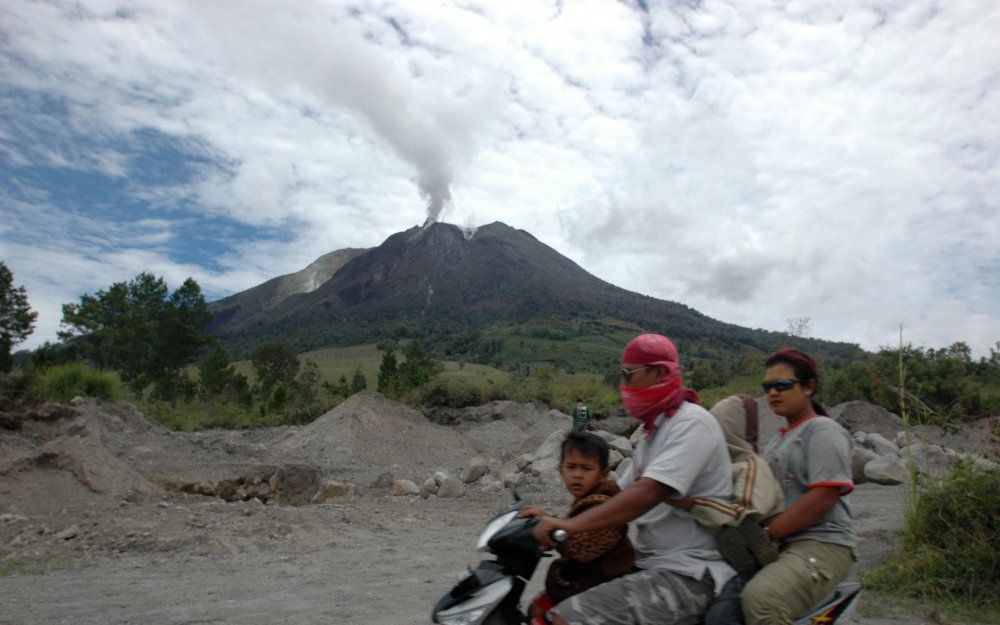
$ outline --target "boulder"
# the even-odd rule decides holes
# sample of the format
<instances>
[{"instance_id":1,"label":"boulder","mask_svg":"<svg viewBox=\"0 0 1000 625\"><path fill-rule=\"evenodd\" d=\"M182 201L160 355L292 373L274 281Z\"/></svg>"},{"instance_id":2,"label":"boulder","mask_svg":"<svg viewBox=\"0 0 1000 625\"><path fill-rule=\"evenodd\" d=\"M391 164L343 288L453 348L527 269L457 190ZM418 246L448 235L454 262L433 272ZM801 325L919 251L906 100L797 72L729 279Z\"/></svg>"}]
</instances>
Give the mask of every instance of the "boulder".
<instances>
[{"instance_id":1,"label":"boulder","mask_svg":"<svg viewBox=\"0 0 1000 625\"><path fill-rule=\"evenodd\" d=\"M323 483L310 502L317 504L323 503L332 497L348 496L357 494L357 488L354 484L332 480L328 480Z\"/></svg>"},{"instance_id":2,"label":"boulder","mask_svg":"<svg viewBox=\"0 0 1000 625\"><path fill-rule=\"evenodd\" d=\"M549 472L555 471L558 467L560 461L561 447L565 434L562 430L557 430L550 434L534 454L536 458L532 463L531 467L533 473L543 475Z\"/></svg>"},{"instance_id":3,"label":"boulder","mask_svg":"<svg viewBox=\"0 0 1000 625\"><path fill-rule=\"evenodd\" d=\"M894 485L899 484L906 480L907 476L907 471L905 462L900 458L894 455L881 456L871 461L864 466L864 473L868 480L879 484L888 485Z\"/></svg>"},{"instance_id":4,"label":"boulder","mask_svg":"<svg viewBox=\"0 0 1000 625\"><path fill-rule=\"evenodd\" d=\"M867 438L868 434L860 430L853 432L852 436L856 444L861 445L865 445Z\"/></svg>"},{"instance_id":5,"label":"boulder","mask_svg":"<svg viewBox=\"0 0 1000 625\"><path fill-rule=\"evenodd\" d=\"M640 426L636 428L628 438L630 445L633 447L644 437L645 433L645 427L642 423Z\"/></svg>"},{"instance_id":6,"label":"boulder","mask_svg":"<svg viewBox=\"0 0 1000 625\"><path fill-rule=\"evenodd\" d=\"M449 477L447 473L443 471L438 471L433 474L433 479L439 488L443 482Z\"/></svg>"},{"instance_id":7,"label":"boulder","mask_svg":"<svg viewBox=\"0 0 1000 625\"><path fill-rule=\"evenodd\" d=\"M420 488L412 481L404 479L394 480L392 487L392 494L396 496L415 496L420 494Z\"/></svg>"},{"instance_id":8,"label":"boulder","mask_svg":"<svg viewBox=\"0 0 1000 625\"><path fill-rule=\"evenodd\" d=\"M373 490L390 490L392 487L395 479L391 472L386 471L378 475L372 483L370 488Z\"/></svg>"},{"instance_id":9,"label":"boulder","mask_svg":"<svg viewBox=\"0 0 1000 625\"><path fill-rule=\"evenodd\" d=\"M631 457L633 452L633 447L631 442L627 438L604 431L597 431L595 433L607 442L610 449L618 451L624 457Z\"/></svg>"},{"instance_id":10,"label":"boulder","mask_svg":"<svg viewBox=\"0 0 1000 625\"><path fill-rule=\"evenodd\" d=\"M520 454L514 461L515 468L519 471L523 471L527 469L536 458L533 454Z\"/></svg>"},{"instance_id":11,"label":"boulder","mask_svg":"<svg viewBox=\"0 0 1000 625\"><path fill-rule=\"evenodd\" d=\"M627 470L631 467L633 462L632 458L626 458L615 467L614 472L618 475L624 475Z\"/></svg>"},{"instance_id":12,"label":"boulder","mask_svg":"<svg viewBox=\"0 0 1000 625\"><path fill-rule=\"evenodd\" d=\"M79 528L77 525L73 525L56 534L55 538L59 540L70 540L77 537L79 533Z\"/></svg>"},{"instance_id":13,"label":"boulder","mask_svg":"<svg viewBox=\"0 0 1000 625\"><path fill-rule=\"evenodd\" d=\"M434 494L438 493L438 485L434 478L431 477L424 481L420 488L420 496L425 499Z\"/></svg>"},{"instance_id":14,"label":"boulder","mask_svg":"<svg viewBox=\"0 0 1000 625\"><path fill-rule=\"evenodd\" d=\"M874 451L880 456L887 455L898 455L900 450L896 444L888 439L884 436L878 433L868 433L863 444L866 447Z\"/></svg>"},{"instance_id":15,"label":"boulder","mask_svg":"<svg viewBox=\"0 0 1000 625\"><path fill-rule=\"evenodd\" d=\"M942 477L949 472L951 464L950 459L944 448L934 444L928 444L918 441L912 443L907 447L901 450L900 456L905 464L912 460L915 468L919 473L933 477Z\"/></svg>"},{"instance_id":16,"label":"boulder","mask_svg":"<svg viewBox=\"0 0 1000 625\"><path fill-rule=\"evenodd\" d=\"M436 496L443 498L456 498L460 497L464 494L465 488L461 480L452 476L447 476L440 485Z\"/></svg>"},{"instance_id":17,"label":"boulder","mask_svg":"<svg viewBox=\"0 0 1000 625\"><path fill-rule=\"evenodd\" d=\"M640 424L639 420L626 416L610 416L598 419L593 422L595 426L601 430L604 430L627 438Z\"/></svg>"},{"instance_id":18,"label":"boulder","mask_svg":"<svg viewBox=\"0 0 1000 625\"><path fill-rule=\"evenodd\" d=\"M512 473L507 473L503 475L501 479L506 486L519 486L523 484L526 479L526 474L519 472Z\"/></svg>"},{"instance_id":19,"label":"boulder","mask_svg":"<svg viewBox=\"0 0 1000 625\"><path fill-rule=\"evenodd\" d=\"M499 492L504 490L505 486L502 481L491 476L490 479L483 480L484 484L482 488L482 492L486 493L495 492Z\"/></svg>"},{"instance_id":20,"label":"boulder","mask_svg":"<svg viewBox=\"0 0 1000 625\"><path fill-rule=\"evenodd\" d=\"M485 459L478 456L469 461L469 467L462 473L461 478L462 481L467 484L475 482L484 476L489 472L489 467Z\"/></svg>"},{"instance_id":21,"label":"boulder","mask_svg":"<svg viewBox=\"0 0 1000 625\"><path fill-rule=\"evenodd\" d=\"M849 401L829 409L829 415L850 432L863 431L867 433L878 433L885 437L895 437L896 433L903 428L903 420L897 415L879 406L863 401Z\"/></svg>"},{"instance_id":22,"label":"boulder","mask_svg":"<svg viewBox=\"0 0 1000 625\"><path fill-rule=\"evenodd\" d=\"M859 446L854 446L852 454L852 478L855 484L867 483L868 479L865 473L865 468L868 463L880 457L879 455L870 449Z\"/></svg>"},{"instance_id":23,"label":"boulder","mask_svg":"<svg viewBox=\"0 0 1000 625\"><path fill-rule=\"evenodd\" d=\"M625 458L617 449L612 449L609 454L609 461L608 465L611 469L615 469Z\"/></svg>"}]
</instances>

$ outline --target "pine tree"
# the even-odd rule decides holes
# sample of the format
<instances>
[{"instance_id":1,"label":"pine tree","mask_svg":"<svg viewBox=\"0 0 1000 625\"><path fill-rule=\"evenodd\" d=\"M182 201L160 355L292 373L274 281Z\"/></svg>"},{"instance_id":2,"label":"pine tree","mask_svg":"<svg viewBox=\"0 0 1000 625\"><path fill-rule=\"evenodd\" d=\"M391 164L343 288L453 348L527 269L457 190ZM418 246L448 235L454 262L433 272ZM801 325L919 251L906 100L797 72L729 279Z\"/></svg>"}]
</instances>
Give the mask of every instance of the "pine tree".
<instances>
[{"instance_id":1,"label":"pine tree","mask_svg":"<svg viewBox=\"0 0 1000 625\"><path fill-rule=\"evenodd\" d=\"M0 371L7 372L13 367L12 350L14 346L27 338L33 331L37 313L31 310L28 301L25 286L13 287L13 274L1 260L0 262Z\"/></svg>"},{"instance_id":2,"label":"pine tree","mask_svg":"<svg viewBox=\"0 0 1000 625\"><path fill-rule=\"evenodd\" d=\"M366 389L367 387L367 383L366 378L360 367L358 367L353 376L350 387L350 394L354 394Z\"/></svg>"},{"instance_id":3,"label":"pine tree","mask_svg":"<svg viewBox=\"0 0 1000 625\"><path fill-rule=\"evenodd\" d=\"M390 344L385 351L379 368L377 391L389 396L394 395L397 389L397 382L398 372L397 361L393 347Z\"/></svg>"}]
</instances>

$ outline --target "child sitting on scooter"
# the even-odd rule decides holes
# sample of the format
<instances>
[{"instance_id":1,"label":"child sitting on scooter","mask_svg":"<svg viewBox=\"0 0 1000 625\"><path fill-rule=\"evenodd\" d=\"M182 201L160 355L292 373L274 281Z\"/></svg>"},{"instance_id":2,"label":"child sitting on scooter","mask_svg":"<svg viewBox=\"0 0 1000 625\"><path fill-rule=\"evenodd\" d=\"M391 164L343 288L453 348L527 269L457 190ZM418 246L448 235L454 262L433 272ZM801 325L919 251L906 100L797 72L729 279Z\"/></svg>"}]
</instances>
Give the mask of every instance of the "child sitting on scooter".
<instances>
[{"instance_id":1,"label":"child sitting on scooter","mask_svg":"<svg viewBox=\"0 0 1000 625\"><path fill-rule=\"evenodd\" d=\"M583 532L573 535L556 547L561 556L551 564L545 582L545 592L534 599L529 609L529 616L534 619L555 605L571 596L620 576L630 571L635 559L632 545L627 536L627 524L600 530ZM607 479L609 471L609 448L607 443L597 435L582 431L571 431L562 442L559 470L566 489L575 498L566 518L575 516L587 509L606 501L619 492L618 484ZM528 506L521 512L521 516L544 515L544 511L535 506Z\"/></svg>"}]
</instances>

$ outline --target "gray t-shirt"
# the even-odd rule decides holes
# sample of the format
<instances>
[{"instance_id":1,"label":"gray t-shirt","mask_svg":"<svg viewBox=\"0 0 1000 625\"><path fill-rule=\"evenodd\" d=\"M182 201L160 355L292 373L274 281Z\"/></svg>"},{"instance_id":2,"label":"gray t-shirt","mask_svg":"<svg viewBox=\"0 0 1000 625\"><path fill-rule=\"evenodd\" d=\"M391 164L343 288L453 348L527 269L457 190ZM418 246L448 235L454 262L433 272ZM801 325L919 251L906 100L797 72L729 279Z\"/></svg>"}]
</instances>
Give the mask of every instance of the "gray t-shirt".
<instances>
[{"instance_id":1,"label":"gray t-shirt","mask_svg":"<svg viewBox=\"0 0 1000 625\"><path fill-rule=\"evenodd\" d=\"M854 488L851 465L853 440L844 428L828 417L819 416L808 420L774 437L760 454L768 463L782 486L785 497L785 508L789 508L812 488L821 486L842 488L844 493L833 507L814 525L796 534L784 538L782 542L793 542L807 539L853 547L852 515L847 495Z\"/></svg>"},{"instance_id":2,"label":"gray t-shirt","mask_svg":"<svg viewBox=\"0 0 1000 625\"><path fill-rule=\"evenodd\" d=\"M726 499L731 496L732 478L729 455L722 430L716 419L700 406L685 401L671 418L667 419L660 415L652 439L642 439L636 448L631 465L619 479L619 486L624 490L639 477L648 477L672 488L684 496ZM700 580L708 570L715 583L717 594L735 572L722 558L717 549L715 538L686 511L661 503L637 519L636 554L636 566L645 569L666 569Z\"/></svg>"}]
</instances>

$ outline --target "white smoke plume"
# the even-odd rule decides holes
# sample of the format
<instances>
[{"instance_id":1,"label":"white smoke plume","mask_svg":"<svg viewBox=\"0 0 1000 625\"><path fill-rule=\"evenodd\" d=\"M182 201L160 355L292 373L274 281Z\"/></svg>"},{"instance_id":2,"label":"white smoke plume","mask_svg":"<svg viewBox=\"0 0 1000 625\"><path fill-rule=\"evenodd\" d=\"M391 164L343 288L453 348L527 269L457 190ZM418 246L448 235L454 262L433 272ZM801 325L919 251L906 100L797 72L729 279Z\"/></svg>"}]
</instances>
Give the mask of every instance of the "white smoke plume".
<instances>
[{"instance_id":1,"label":"white smoke plume","mask_svg":"<svg viewBox=\"0 0 1000 625\"><path fill-rule=\"evenodd\" d=\"M303 2L284 5L280 11L268 10L269 20L262 21L254 2L230 1L206 3L198 1L188 6L202 16L223 57L233 62L244 75L263 81L271 88L284 89L296 85L304 87L330 104L352 110L364 118L398 155L415 167L421 196L427 203L427 224L435 222L451 199L450 186L452 181L451 148L442 121L436 117L410 82L393 65L390 58L376 45L365 40L349 17L325 15L321 6Z\"/></svg>"}]
</instances>

